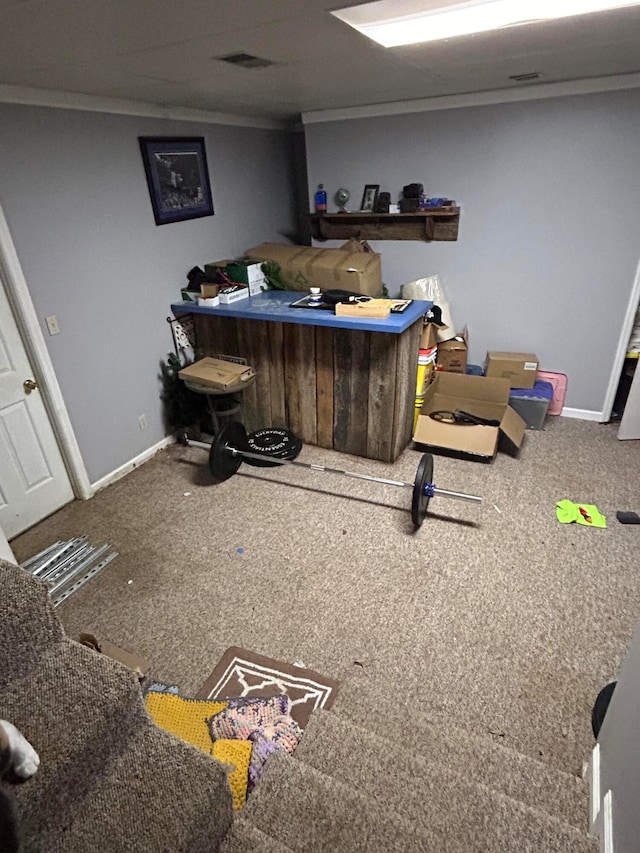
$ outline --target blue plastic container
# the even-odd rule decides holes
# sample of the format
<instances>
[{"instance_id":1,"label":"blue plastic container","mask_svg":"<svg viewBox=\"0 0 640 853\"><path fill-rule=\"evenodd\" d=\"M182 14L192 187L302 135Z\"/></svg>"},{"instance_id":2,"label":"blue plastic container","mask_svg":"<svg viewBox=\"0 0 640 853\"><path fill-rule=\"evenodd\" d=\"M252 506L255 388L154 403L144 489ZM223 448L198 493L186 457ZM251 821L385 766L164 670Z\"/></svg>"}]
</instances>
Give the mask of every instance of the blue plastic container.
<instances>
[{"instance_id":1,"label":"blue plastic container","mask_svg":"<svg viewBox=\"0 0 640 853\"><path fill-rule=\"evenodd\" d=\"M543 429L547 412L553 398L554 387L549 381L537 380L531 389L510 389L509 404L524 420L528 429L538 430Z\"/></svg>"}]
</instances>

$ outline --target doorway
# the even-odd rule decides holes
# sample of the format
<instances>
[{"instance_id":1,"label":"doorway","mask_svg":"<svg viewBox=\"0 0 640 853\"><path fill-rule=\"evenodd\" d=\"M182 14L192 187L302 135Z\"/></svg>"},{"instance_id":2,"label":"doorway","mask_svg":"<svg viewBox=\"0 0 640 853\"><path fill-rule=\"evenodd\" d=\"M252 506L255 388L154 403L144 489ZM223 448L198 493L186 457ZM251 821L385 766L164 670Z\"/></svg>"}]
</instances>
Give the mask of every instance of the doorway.
<instances>
[{"instance_id":1,"label":"doorway","mask_svg":"<svg viewBox=\"0 0 640 853\"><path fill-rule=\"evenodd\" d=\"M27 286L4 214L0 207L0 368L0 524L8 540L76 497L86 499L93 494Z\"/></svg>"},{"instance_id":2,"label":"doorway","mask_svg":"<svg viewBox=\"0 0 640 853\"><path fill-rule=\"evenodd\" d=\"M630 346L634 346L636 317L640 315L640 262L639 262L621 331L615 359L603 408L603 421L620 420L619 439L640 439L640 372L628 362L638 361L628 357ZM622 409L618 418L616 409Z\"/></svg>"}]
</instances>

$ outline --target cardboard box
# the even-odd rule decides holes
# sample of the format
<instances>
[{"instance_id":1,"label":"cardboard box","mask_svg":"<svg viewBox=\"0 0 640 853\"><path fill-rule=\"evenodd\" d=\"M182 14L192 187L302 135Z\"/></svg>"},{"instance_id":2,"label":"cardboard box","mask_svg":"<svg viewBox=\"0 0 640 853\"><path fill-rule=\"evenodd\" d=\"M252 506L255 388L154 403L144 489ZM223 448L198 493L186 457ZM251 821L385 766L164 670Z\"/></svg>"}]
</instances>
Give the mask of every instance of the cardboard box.
<instances>
[{"instance_id":1,"label":"cardboard box","mask_svg":"<svg viewBox=\"0 0 640 853\"><path fill-rule=\"evenodd\" d=\"M248 287L243 285L236 285L232 286L222 287L219 292L220 304L232 304L243 299L249 298L250 295Z\"/></svg>"},{"instance_id":2,"label":"cardboard box","mask_svg":"<svg viewBox=\"0 0 640 853\"><path fill-rule=\"evenodd\" d=\"M487 460L495 458L499 445L512 452L517 451L523 440L525 429L525 422L509 405L510 386L508 380L443 372L439 372L426 390L423 404L415 426L413 438L415 442L448 451L454 451ZM436 411L461 411L500 422L500 426L447 424L430 418L429 414Z\"/></svg>"},{"instance_id":3,"label":"cardboard box","mask_svg":"<svg viewBox=\"0 0 640 853\"><path fill-rule=\"evenodd\" d=\"M511 388L532 388L536 380L536 375L539 363L538 357L532 353L505 352L489 351L487 355L485 365L485 376L492 378L503 378L509 380Z\"/></svg>"},{"instance_id":4,"label":"cardboard box","mask_svg":"<svg viewBox=\"0 0 640 853\"><path fill-rule=\"evenodd\" d=\"M421 335L419 346L420 349L430 350L438 345L438 333L439 327L433 323L426 323L423 328Z\"/></svg>"},{"instance_id":5,"label":"cardboard box","mask_svg":"<svg viewBox=\"0 0 640 853\"><path fill-rule=\"evenodd\" d=\"M374 299L368 302L338 303L335 306L335 312L336 316L342 316L385 319L389 317L391 306L391 300L382 300Z\"/></svg>"},{"instance_id":6,"label":"cardboard box","mask_svg":"<svg viewBox=\"0 0 640 853\"><path fill-rule=\"evenodd\" d=\"M450 340L438 342L437 361L438 370L448 372L464 374L466 370L468 350L468 333L466 327L462 333L458 334Z\"/></svg>"},{"instance_id":7,"label":"cardboard box","mask_svg":"<svg viewBox=\"0 0 640 853\"><path fill-rule=\"evenodd\" d=\"M198 301L198 305L202 307L216 307L220 305L220 300L219 296L211 297L205 297L201 296Z\"/></svg>"},{"instance_id":8,"label":"cardboard box","mask_svg":"<svg viewBox=\"0 0 640 853\"><path fill-rule=\"evenodd\" d=\"M214 298L218 296L220 288L219 284L203 283L200 288L201 297L206 298Z\"/></svg>"},{"instance_id":9,"label":"cardboard box","mask_svg":"<svg viewBox=\"0 0 640 853\"><path fill-rule=\"evenodd\" d=\"M95 635L87 633L82 633L78 635L77 642L120 663L131 671L137 674L140 679L144 678L149 669L149 664L140 656L122 649L110 642L105 640L98 639Z\"/></svg>"},{"instance_id":10,"label":"cardboard box","mask_svg":"<svg viewBox=\"0 0 640 853\"><path fill-rule=\"evenodd\" d=\"M351 236L339 249L343 251L358 253L374 253L374 252L367 240L359 240Z\"/></svg>"},{"instance_id":11,"label":"cardboard box","mask_svg":"<svg viewBox=\"0 0 640 853\"><path fill-rule=\"evenodd\" d=\"M179 371L179 375L181 379L207 386L220 390L232 389L247 381L255 375L253 368L249 366L235 363L220 359L207 357L195 362Z\"/></svg>"},{"instance_id":12,"label":"cardboard box","mask_svg":"<svg viewBox=\"0 0 640 853\"><path fill-rule=\"evenodd\" d=\"M226 276L226 269L227 265L233 263L233 260L229 259L222 260L206 263L204 266L204 271L207 276L211 278L212 281L215 281L217 273L222 271Z\"/></svg>"},{"instance_id":13,"label":"cardboard box","mask_svg":"<svg viewBox=\"0 0 640 853\"><path fill-rule=\"evenodd\" d=\"M240 260L223 260L205 265L205 273L213 275L217 271L224 272L229 279L233 282L247 285L250 296L258 294L267 289L266 279L260 262L255 262Z\"/></svg>"},{"instance_id":14,"label":"cardboard box","mask_svg":"<svg viewBox=\"0 0 640 853\"><path fill-rule=\"evenodd\" d=\"M338 249L289 246L273 243L263 243L245 253L249 258L275 261L280 267L283 279L292 290L307 291L312 285L324 289L342 289L368 296L379 297L382 293L382 284L380 254L375 253L359 252L349 252Z\"/></svg>"}]
</instances>

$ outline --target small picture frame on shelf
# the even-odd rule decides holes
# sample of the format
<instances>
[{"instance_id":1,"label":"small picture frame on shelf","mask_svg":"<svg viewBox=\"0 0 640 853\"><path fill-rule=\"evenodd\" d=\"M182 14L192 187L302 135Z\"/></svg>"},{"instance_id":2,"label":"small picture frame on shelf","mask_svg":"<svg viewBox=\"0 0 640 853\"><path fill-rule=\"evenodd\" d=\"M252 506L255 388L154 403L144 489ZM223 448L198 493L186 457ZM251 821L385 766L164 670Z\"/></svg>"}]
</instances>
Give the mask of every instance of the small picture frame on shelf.
<instances>
[{"instance_id":1,"label":"small picture frame on shelf","mask_svg":"<svg viewBox=\"0 0 640 853\"><path fill-rule=\"evenodd\" d=\"M376 204L380 185L374 185L365 185L360 210L362 212L374 212L376 208Z\"/></svg>"}]
</instances>

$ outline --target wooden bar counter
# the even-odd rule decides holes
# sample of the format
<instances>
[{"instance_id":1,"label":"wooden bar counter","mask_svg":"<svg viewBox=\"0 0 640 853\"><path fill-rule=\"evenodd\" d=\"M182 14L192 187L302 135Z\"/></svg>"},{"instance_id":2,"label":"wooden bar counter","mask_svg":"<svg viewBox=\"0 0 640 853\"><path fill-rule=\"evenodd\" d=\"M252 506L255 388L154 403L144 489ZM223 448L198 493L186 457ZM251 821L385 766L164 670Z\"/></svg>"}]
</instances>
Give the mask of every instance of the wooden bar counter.
<instances>
[{"instance_id":1,"label":"wooden bar counter","mask_svg":"<svg viewBox=\"0 0 640 853\"><path fill-rule=\"evenodd\" d=\"M188 303L175 303L171 307L175 317L193 314L198 357L222 354L244 357L256 370L256 381L243 392L243 419L248 432L262 427L286 426L306 443L378 460L394 461L411 441L417 361L423 316L432 305L426 301L415 301L401 314L391 315L386 319L338 317L330 310L291 308L290 304L304 294L293 292L269 291L232 304L211 308Z\"/></svg>"}]
</instances>

